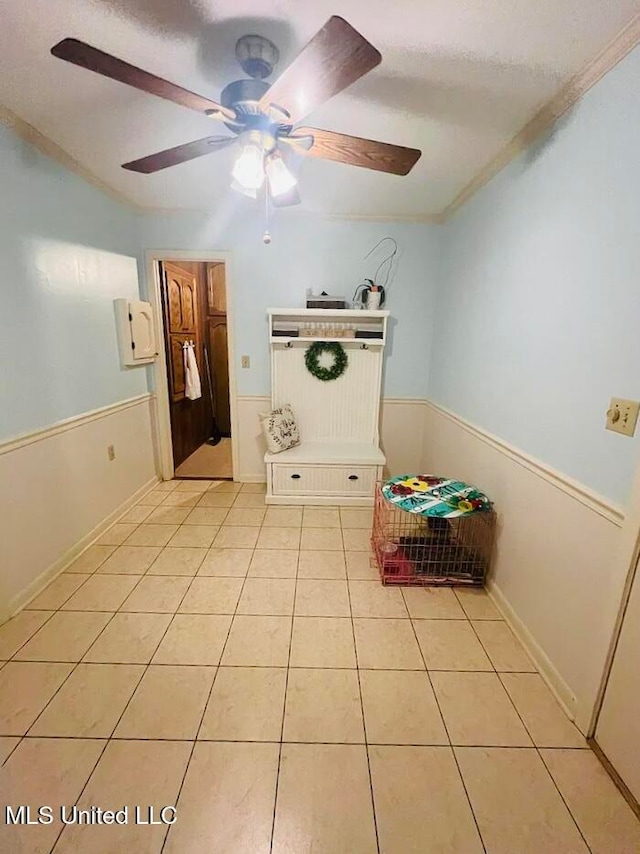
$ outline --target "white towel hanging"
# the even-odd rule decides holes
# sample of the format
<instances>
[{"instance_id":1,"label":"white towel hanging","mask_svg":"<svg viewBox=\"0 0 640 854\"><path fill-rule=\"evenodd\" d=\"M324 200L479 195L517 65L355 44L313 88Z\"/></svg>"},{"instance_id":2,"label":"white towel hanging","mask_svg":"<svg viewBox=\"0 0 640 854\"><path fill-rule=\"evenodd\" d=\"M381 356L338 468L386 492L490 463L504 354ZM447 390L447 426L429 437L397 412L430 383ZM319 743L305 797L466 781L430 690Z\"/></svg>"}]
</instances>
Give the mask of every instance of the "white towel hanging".
<instances>
[{"instance_id":1,"label":"white towel hanging","mask_svg":"<svg viewBox=\"0 0 640 854\"><path fill-rule=\"evenodd\" d=\"M192 341L183 343L184 368L185 380L185 395L188 399L193 400L200 398L202 396L200 376L195 356L194 345Z\"/></svg>"}]
</instances>

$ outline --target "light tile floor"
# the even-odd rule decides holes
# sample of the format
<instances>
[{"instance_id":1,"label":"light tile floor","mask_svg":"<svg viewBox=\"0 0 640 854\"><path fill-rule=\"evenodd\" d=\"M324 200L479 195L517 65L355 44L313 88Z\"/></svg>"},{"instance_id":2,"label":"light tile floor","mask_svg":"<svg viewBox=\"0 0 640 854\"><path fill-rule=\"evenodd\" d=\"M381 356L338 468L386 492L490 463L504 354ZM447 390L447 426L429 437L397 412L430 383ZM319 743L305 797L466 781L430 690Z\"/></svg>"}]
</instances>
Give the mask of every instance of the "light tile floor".
<instances>
[{"instance_id":1,"label":"light tile floor","mask_svg":"<svg viewBox=\"0 0 640 854\"><path fill-rule=\"evenodd\" d=\"M155 488L11 621L0 628L0 754L3 804L130 808L128 825L62 825L58 818L50 824L0 828L0 850L32 852L173 852L358 854L420 852L547 854L640 852L640 825L574 726L567 719L484 591L381 587L366 550L371 511L361 509L265 507L262 486L175 480ZM177 821L172 825L132 823L135 805L142 813L176 805Z\"/></svg>"}]
</instances>

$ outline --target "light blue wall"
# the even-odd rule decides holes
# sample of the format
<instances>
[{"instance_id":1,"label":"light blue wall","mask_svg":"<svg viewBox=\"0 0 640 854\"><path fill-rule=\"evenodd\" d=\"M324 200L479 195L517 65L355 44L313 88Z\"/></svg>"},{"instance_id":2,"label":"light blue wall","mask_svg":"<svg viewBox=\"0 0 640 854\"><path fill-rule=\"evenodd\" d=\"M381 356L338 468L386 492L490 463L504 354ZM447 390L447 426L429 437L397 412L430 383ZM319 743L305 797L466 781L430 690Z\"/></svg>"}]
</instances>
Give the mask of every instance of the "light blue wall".
<instances>
[{"instance_id":1,"label":"light blue wall","mask_svg":"<svg viewBox=\"0 0 640 854\"><path fill-rule=\"evenodd\" d=\"M436 329L428 396L463 417L565 473L619 504L626 502L640 447L640 438L631 439L603 430L610 396L640 399L640 48L636 50L600 81L558 125L550 137L518 158L467 204L444 230L442 268L436 307Z\"/></svg>"},{"instance_id":2,"label":"light blue wall","mask_svg":"<svg viewBox=\"0 0 640 854\"><path fill-rule=\"evenodd\" d=\"M115 296L136 297L138 288L131 266L118 257L113 264L107 253L136 256L138 247L134 215L18 138L8 127L0 124L0 304L2 308L2 333L0 337L0 439L47 426L64 419L147 391L144 369L124 371L119 367L112 301ZM122 270L115 282L113 271Z\"/></svg>"},{"instance_id":3,"label":"light blue wall","mask_svg":"<svg viewBox=\"0 0 640 854\"><path fill-rule=\"evenodd\" d=\"M388 307L391 312L391 337L385 368L384 394L388 397L422 398L426 395L430 347L433 332L435 287L438 270L438 227L418 224L374 223L329 219L307 215L300 211L280 212L272 227L273 242L267 247L262 242L263 222L250 203L240 197L230 202L241 207L230 212L223 206L210 216L199 214L141 216L140 228L142 249L225 250L232 253L232 283L235 305L236 371L239 395L268 395L270 391L270 369L266 312L267 307L295 307L304 305L306 288L350 297L363 277L372 277L384 255L384 246L365 262L362 257L384 236L391 235L397 240L400 250L396 273L389 291ZM251 369L240 369L240 357L244 354L251 356Z\"/></svg>"}]
</instances>

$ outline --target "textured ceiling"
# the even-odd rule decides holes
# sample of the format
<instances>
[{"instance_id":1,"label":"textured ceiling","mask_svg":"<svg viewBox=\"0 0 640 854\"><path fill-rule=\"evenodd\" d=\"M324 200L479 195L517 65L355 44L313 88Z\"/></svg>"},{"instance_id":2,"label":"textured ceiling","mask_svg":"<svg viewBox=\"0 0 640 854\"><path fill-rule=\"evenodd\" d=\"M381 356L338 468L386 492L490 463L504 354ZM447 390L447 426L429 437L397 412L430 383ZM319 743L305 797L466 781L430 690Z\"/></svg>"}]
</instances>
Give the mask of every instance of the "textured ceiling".
<instances>
[{"instance_id":1,"label":"textured ceiling","mask_svg":"<svg viewBox=\"0 0 640 854\"><path fill-rule=\"evenodd\" d=\"M427 217L442 211L564 82L593 58L640 10L640 0L377 0L344 0L340 3L271 0L2 0L2 49L0 53L0 103L48 137L102 181L138 205L151 208L211 209L229 194L229 177L236 147L147 177L123 171L120 163L220 131L221 126L197 114L50 57L50 47L65 36L73 36L215 100L228 81L244 76L233 55L237 37L255 31L276 41L282 57L274 78L332 14L341 14L382 52L383 64L309 116L305 123L422 149L424 155L407 178L309 159L301 164L299 178L304 210L358 216Z\"/></svg>"}]
</instances>

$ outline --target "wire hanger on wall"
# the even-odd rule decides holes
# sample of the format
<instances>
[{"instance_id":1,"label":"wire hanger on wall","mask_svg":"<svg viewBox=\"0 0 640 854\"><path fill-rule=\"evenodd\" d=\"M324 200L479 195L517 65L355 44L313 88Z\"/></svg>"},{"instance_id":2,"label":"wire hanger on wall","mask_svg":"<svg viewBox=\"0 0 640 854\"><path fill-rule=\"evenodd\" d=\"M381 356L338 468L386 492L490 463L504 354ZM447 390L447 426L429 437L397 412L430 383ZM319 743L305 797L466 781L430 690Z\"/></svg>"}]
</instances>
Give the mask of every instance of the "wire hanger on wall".
<instances>
[{"instance_id":1,"label":"wire hanger on wall","mask_svg":"<svg viewBox=\"0 0 640 854\"><path fill-rule=\"evenodd\" d=\"M386 241L391 241L393 245L393 249L387 257L385 257L376 270L373 280L375 284L388 289L389 277L393 266L393 262L398 252L398 245L395 239L389 235L383 238L365 255L363 260L365 260L372 255L379 246ZM388 267L385 272L385 278L382 283L378 279L380 272L388 263Z\"/></svg>"},{"instance_id":2,"label":"wire hanger on wall","mask_svg":"<svg viewBox=\"0 0 640 854\"><path fill-rule=\"evenodd\" d=\"M364 256L363 261L368 258L386 241L391 241L393 245L393 249L381 262L375 272L373 279L365 279L363 283L357 286L352 299L355 306L357 299L363 299L364 290L368 290L370 285L374 289L379 288L382 292L382 304L384 304L384 299L385 291L388 291L390 276L393 268L393 264L398 252L398 245L395 239L390 236L386 236L377 242L373 248ZM384 276L384 280L382 283L378 278L385 267Z\"/></svg>"}]
</instances>

